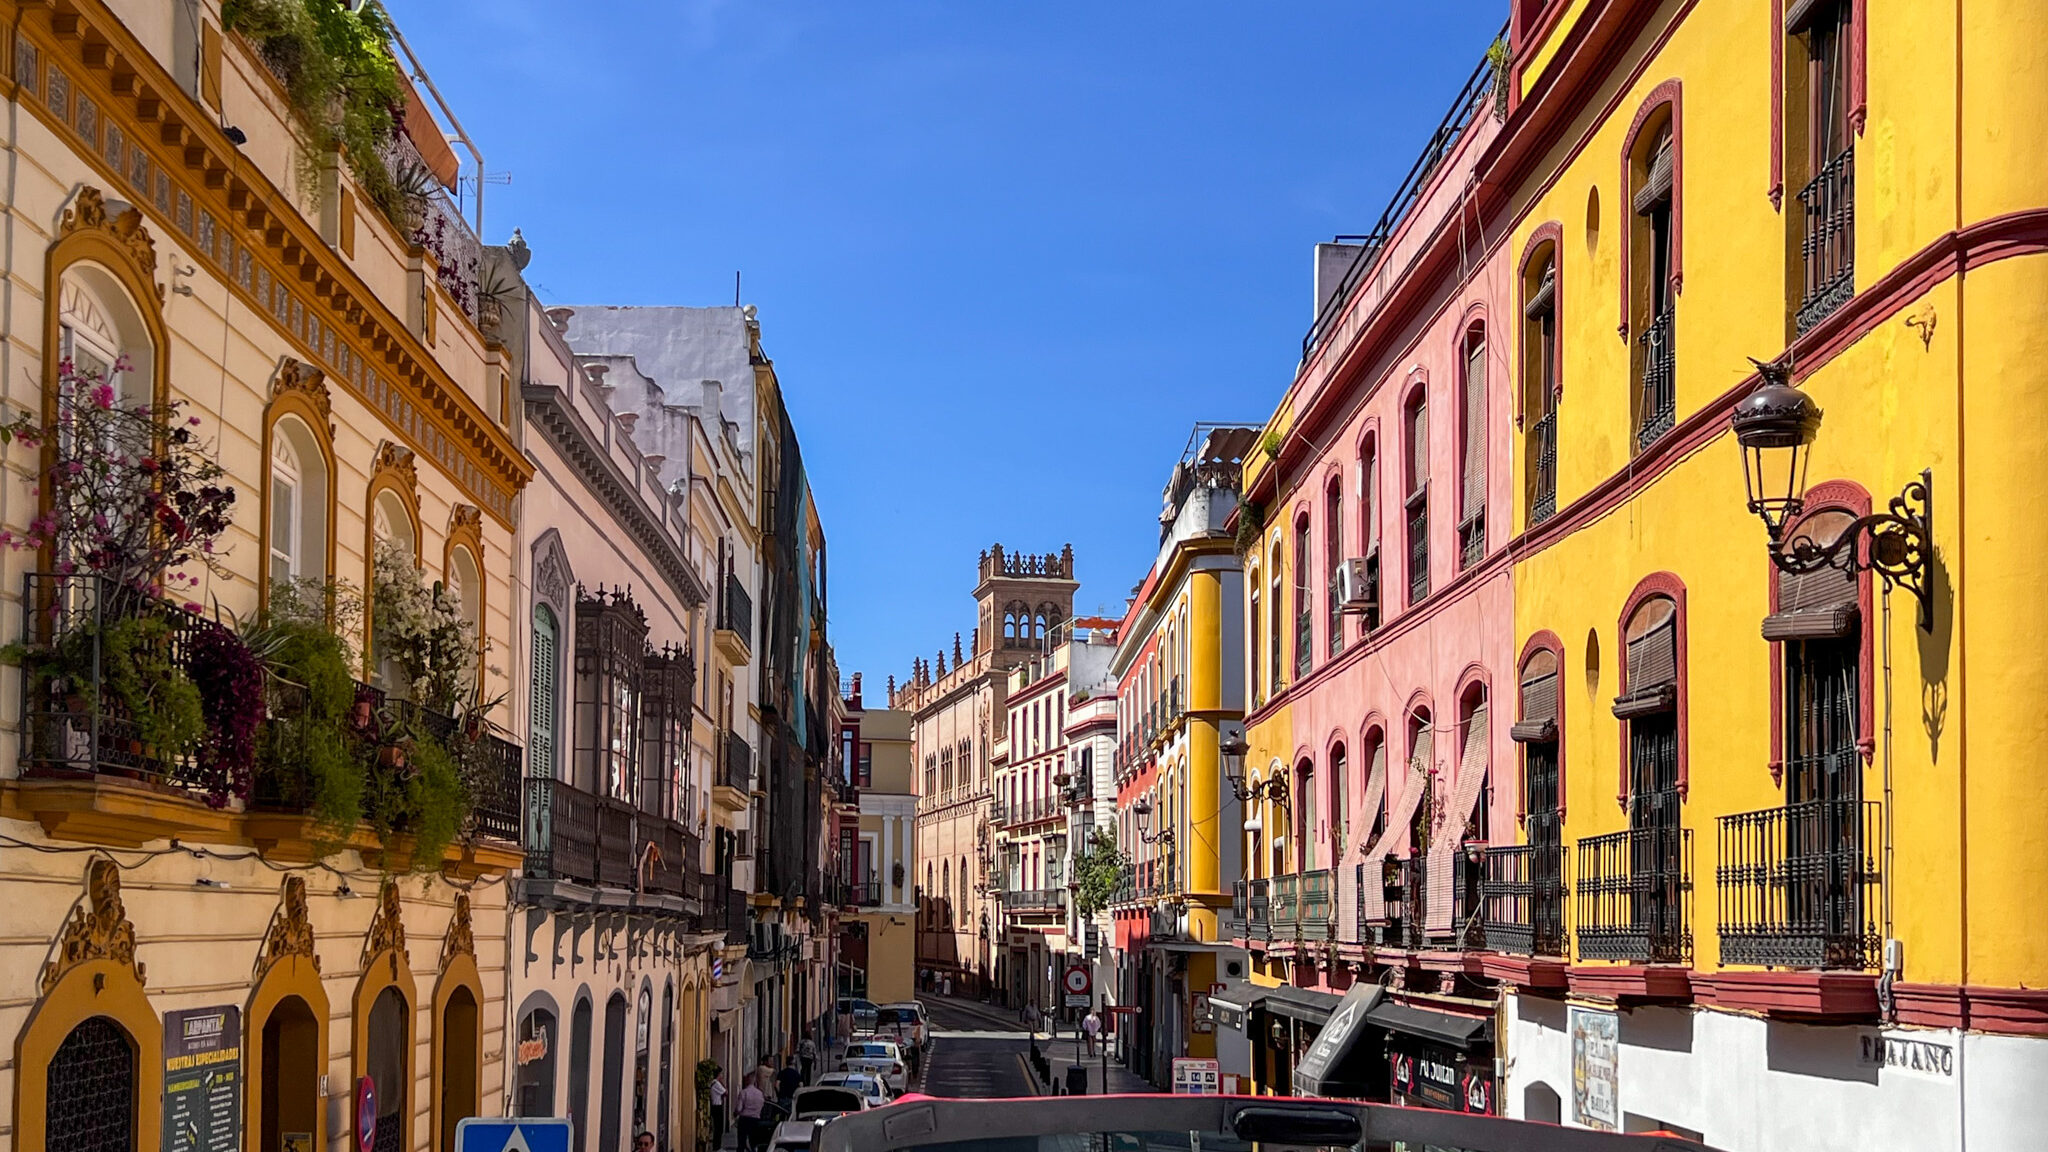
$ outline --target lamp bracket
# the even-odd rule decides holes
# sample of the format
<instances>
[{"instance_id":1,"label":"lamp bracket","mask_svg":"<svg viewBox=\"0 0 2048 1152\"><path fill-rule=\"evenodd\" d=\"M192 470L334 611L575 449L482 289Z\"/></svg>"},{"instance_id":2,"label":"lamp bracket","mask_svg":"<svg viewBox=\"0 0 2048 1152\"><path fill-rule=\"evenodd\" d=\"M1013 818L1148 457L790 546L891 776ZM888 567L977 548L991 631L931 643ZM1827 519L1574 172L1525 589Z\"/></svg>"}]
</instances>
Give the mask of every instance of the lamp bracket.
<instances>
[{"instance_id":1,"label":"lamp bracket","mask_svg":"<svg viewBox=\"0 0 2048 1152\"><path fill-rule=\"evenodd\" d=\"M1809 536L1794 533L1787 540L1782 532L1774 533L1770 545L1771 558L1780 571L1798 575L1832 567L1851 575L1865 568L1877 572L1889 587L1904 587L1919 603L1919 626L1925 631L1933 628L1933 548L1931 526L1931 470L1923 470L1919 479L1908 483L1900 494L1891 498L1885 511L1859 517L1831 543L1822 547Z\"/></svg>"}]
</instances>

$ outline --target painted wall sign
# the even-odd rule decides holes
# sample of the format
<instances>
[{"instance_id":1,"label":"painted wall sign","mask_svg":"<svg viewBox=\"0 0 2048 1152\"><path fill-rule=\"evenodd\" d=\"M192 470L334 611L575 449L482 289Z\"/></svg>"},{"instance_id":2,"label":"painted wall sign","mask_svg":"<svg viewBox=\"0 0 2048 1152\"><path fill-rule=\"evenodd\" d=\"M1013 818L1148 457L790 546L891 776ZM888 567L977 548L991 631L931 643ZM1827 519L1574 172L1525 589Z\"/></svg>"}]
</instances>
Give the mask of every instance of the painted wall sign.
<instances>
[{"instance_id":1,"label":"painted wall sign","mask_svg":"<svg viewBox=\"0 0 2048 1152\"><path fill-rule=\"evenodd\" d=\"M1620 1110L1618 1099L1618 1018L1617 1014L1572 1006L1569 1010L1569 1032L1571 1040L1573 1085L1573 1119L1587 1128L1610 1131L1619 1130Z\"/></svg>"},{"instance_id":2,"label":"painted wall sign","mask_svg":"<svg viewBox=\"0 0 2048 1152\"><path fill-rule=\"evenodd\" d=\"M241 1012L235 1005L165 1013L162 1147L167 1152L240 1152L242 1140Z\"/></svg>"},{"instance_id":3,"label":"painted wall sign","mask_svg":"<svg viewBox=\"0 0 2048 1152\"><path fill-rule=\"evenodd\" d=\"M1864 1066L1898 1070L1941 1079L1953 1079L1956 1071L1957 1055L1953 1043L1940 1039L1931 1039L1922 1034L1897 1034L1866 1031L1859 1036L1860 1045L1858 1063Z\"/></svg>"}]
</instances>

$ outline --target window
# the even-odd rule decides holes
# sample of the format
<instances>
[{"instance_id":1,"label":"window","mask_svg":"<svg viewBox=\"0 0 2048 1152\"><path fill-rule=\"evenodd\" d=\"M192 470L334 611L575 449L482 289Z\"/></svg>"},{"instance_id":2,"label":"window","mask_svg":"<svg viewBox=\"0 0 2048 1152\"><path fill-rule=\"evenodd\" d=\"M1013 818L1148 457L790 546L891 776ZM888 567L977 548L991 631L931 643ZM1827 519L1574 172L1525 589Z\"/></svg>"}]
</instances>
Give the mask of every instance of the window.
<instances>
[{"instance_id":1,"label":"window","mask_svg":"<svg viewBox=\"0 0 2048 1152\"><path fill-rule=\"evenodd\" d=\"M278 436L273 441L270 484L270 578L273 584L288 583L299 574L299 550L302 516L298 454L288 437Z\"/></svg>"},{"instance_id":2,"label":"window","mask_svg":"<svg viewBox=\"0 0 2048 1152\"><path fill-rule=\"evenodd\" d=\"M1248 647L1252 704L1255 709L1262 704L1265 696L1263 689L1265 680L1261 662L1262 652L1261 641L1262 613L1261 579L1257 567L1252 568L1249 581Z\"/></svg>"},{"instance_id":3,"label":"window","mask_svg":"<svg viewBox=\"0 0 2048 1152\"><path fill-rule=\"evenodd\" d=\"M1803 69L1795 66L1787 78L1794 93L1788 136L1795 153L1795 178L1806 181L1797 195L1800 207L1786 215L1796 231L1799 256L1798 291L1794 316L1796 332L1804 334L1850 298L1854 285L1854 191L1851 54L1855 47L1851 0L1798 0L1788 6L1786 33L1805 58Z\"/></svg>"},{"instance_id":4,"label":"window","mask_svg":"<svg viewBox=\"0 0 2048 1152\"><path fill-rule=\"evenodd\" d=\"M554 1014L544 1008L536 1008L525 1015L519 1022L515 1049L516 1075L514 1094L515 1115L523 1117L555 1117L555 1045L559 1042Z\"/></svg>"},{"instance_id":5,"label":"window","mask_svg":"<svg viewBox=\"0 0 2048 1152\"><path fill-rule=\"evenodd\" d=\"M689 703L693 688L694 665L684 650L669 646L658 651L648 650L643 657L641 722L642 741L640 807L671 820L687 820L692 818L689 764L690 732L693 715ZM672 862L666 866L694 870L698 861Z\"/></svg>"},{"instance_id":6,"label":"window","mask_svg":"<svg viewBox=\"0 0 2048 1152\"><path fill-rule=\"evenodd\" d=\"M674 989L673 982L668 982L663 988L660 1049L660 1084L656 1127L658 1148L672 1148L669 1138L671 1082L674 1078L671 1071L672 1067L675 1022Z\"/></svg>"},{"instance_id":7,"label":"window","mask_svg":"<svg viewBox=\"0 0 2048 1152\"><path fill-rule=\"evenodd\" d=\"M553 611L545 605L536 605L533 615L530 679L528 756L530 775L544 779L557 779L558 718L560 710L559 631Z\"/></svg>"},{"instance_id":8,"label":"window","mask_svg":"<svg viewBox=\"0 0 2048 1152\"><path fill-rule=\"evenodd\" d=\"M1369 633L1380 625L1380 504L1378 443L1376 434L1369 434L1363 444L1359 463L1360 525L1359 538L1365 561L1367 602L1362 622L1363 629Z\"/></svg>"},{"instance_id":9,"label":"window","mask_svg":"<svg viewBox=\"0 0 2048 1152\"><path fill-rule=\"evenodd\" d=\"M1685 784L1681 728L1683 667L1680 612L1673 597L1654 592L1639 599L1624 619L1623 695L1615 701L1614 714L1623 722L1625 794L1631 848L1627 867L1636 894L1630 917L1639 942L1654 958L1682 954L1690 934L1683 915L1683 893L1686 883L1681 810Z\"/></svg>"},{"instance_id":10,"label":"window","mask_svg":"<svg viewBox=\"0 0 2048 1152\"><path fill-rule=\"evenodd\" d=\"M1341 743L1332 748L1330 755L1330 809L1329 856L1332 867L1342 864L1347 846L1349 826L1345 748Z\"/></svg>"},{"instance_id":11,"label":"window","mask_svg":"<svg viewBox=\"0 0 2048 1152\"><path fill-rule=\"evenodd\" d=\"M372 1083L378 1112L373 1152L397 1152L406 1146L411 1127L405 1114L412 1038L411 1031L411 1010L403 994L396 987L386 987L378 994L370 1010L364 1059L368 1077Z\"/></svg>"},{"instance_id":12,"label":"window","mask_svg":"<svg viewBox=\"0 0 2048 1152\"><path fill-rule=\"evenodd\" d=\"M632 1122L636 1132L646 1127L651 1047L652 998L651 988L643 984L638 999L635 1026L635 1060Z\"/></svg>"},{"instance_id":13,"label":"window","mask_svg":"<svg viewBox=\"0 0 2048 1152\"><path fill-rule=\"evenodd\" d=\"M1428 536L1428 415L1425 388L1417 387L1411 395L1404 413L1404 429L1407 449L1405 463L1409 604L1413 605L1428 597L1430 588Z\"/></svg>"},{"instance_id":14,"label":"window","mask_svg":"<svg viewBox=\"0 0 2048 1152\"><path fill-rule=\"evenodd\" d=\"M1344 644L1343 607L1339 594L1339 574L1344 564L1342 491L1341 478L1332 477L1325 492L1325 540L1328 580L1326 619L1328 653L1334 657L1342 652Z\"/></svg>"},{"instance_id":15,"label":"window","mask_svg":"<svg viewBox=\"0 0 2048 1152\"><path fill-rule=\"evenodd\" d=\"M47 1078L45 1129L45 1147L52 1152L125 1152L134 1147L134 1115L138 1102L138 1072L135 1048L126 1032L108 1016L93 1016L80 1023L66 1036L42 1072Z\"/></svg>"},{"instance_id":16,"label":"window","mask_svg":"<svg viewBox=\"0 0 2048 1152\"><path fill-rule=\"evenodd\" d=\"M859 787L871 787L873 782L873 748L870 742L863 741L859 743L856 782Z\"/></svg>"},{"instance_id":17,"label":"window","mask_svg":"<svg viewBox=\"0 0 2048 1152\"><path fill-rule=\"evenodd\" d=\"M1460 701L1462 746L1457 787L1449 830L1455 831L1464 842L1483 842L1488 839L1487 784L1489 737L1488 719L1489 711L1485 687L1474 683Z\"/></svg>"},{"instance_id":18,"label":"window","mask_svg":"<svg viewBox=\"0 0 2048 1152\"><path fill-rule=\"evenodd\" d=\"M1486 452L1485 417L1486 391L1486 342L1483 328L1476 326L1467 333L1462 350L1463 356L1460 418L1461 430L1460 457L1461 481L1459 529L1461 569L1472 567L1483 558L1485 551Z\"/></svg>"},{"instance_id":19,"label":"window","mask_svg":"<svg viewBox=\"0 0 2048 1152\"><path fill-rule=\"evenodd\" d=\"M1298 679L1307 675L1311 667L1312 651L1313 584L1310 521L1305 512L1296 520L1293 561L1295 606L1295 675Z\"/></svg>"},{"instance_id":20,"label":"window","mask_svg":"<svg viewBox=\"0 0 2048 1152\"><path fill-rule=\"evenodd\" d=\"M1555 649L1539 648L1529 654L1519 675L1520 719L1510 730L1522 753L1522 804L1527 841L1525 882L1528 886L1527 941L1518 941L1524 954L1557 955L1564 948L1562 819L1563 811L1559 677L1561 658Z\"/></svg>"},{"instance_id":21,"label":"window","mask_svg":"<svg viewBox=\"0 0 2048 1152\"><path fill-rule=\"evenodd\" d=\"M576 679L576 756L574 784L582 790L629 802L634 799L640 756L639 722L647 627L639 609L624 591L579 592L576 608L575 651Z\"/></svg>"},{"instance_id":22,"label":"window","mask_svg":"<svg viewBox=\"0 0 2048 1152\"><path fill-rule=\"evenodd\" d=\"M1268 615L1269 636L1268 647L1268 666L1269 688L1276 696L1281 690L1283 681L1282 660L1283 619L1282 614L1281 552L1275 532L1275 541L1269 554Z\"/></svg>"},{"instance_id":23,"label":"window","mask_svg":"<svg viewBox=\"0 0 2048 1152\"><path fill-rule=\"evenodd\" d=\"M1319 868L1319 832L1317 817L1316 781L1312 762L1304 759L1297 767L1294 795L1299 797L1298 836L1299 870L1310 871Z\"/></svg>"},{"instance_id":24,"label":"window","mask_svg":"<svg viewBox=\"0 0 2048 1152\"><path fill-rule=\"evenodd\" d=\"M1525 347L1522 413L1525 421L1525 494L1528 522L1533 528L1556 513L1557 483L1558 315L1557 240L1543 240L1525 267L1523 282Z\"/></svg>"},{"instance_id":25,"label":"window","mask_svg":"<svg viewBox=\"0 0 2048 1152\"><path fill-rule=\"evenodd\" d=\"M468 626L472 642L481 646L482 576L476 555L468 546L458 545L451 550L447 569L447 577L451 592L459 608L463 622Z\"/></svg>"},{"instance_id":26,"label":"window","mask_svg":"<svg viewBox=\"0 0 2048 1152\"><path fill-rule=\"evenodd\" d=\"M1674 307L1679 267L1678 108L1676 82L1660 87L1640 113L1623 160L1628 198L1626 267L1623 278L1625 331L1633 335L1633 367L1636 386L1632 405L1636 450L1646 450L1676 425Z\"/></svg>"}]
</instances>

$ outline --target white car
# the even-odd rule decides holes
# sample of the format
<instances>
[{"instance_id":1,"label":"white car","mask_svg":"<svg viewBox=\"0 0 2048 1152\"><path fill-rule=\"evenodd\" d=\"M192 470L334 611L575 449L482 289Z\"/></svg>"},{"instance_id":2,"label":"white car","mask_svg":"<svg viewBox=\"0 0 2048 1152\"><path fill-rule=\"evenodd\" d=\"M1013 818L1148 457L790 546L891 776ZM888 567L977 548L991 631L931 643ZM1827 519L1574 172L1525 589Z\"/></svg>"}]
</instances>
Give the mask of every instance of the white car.
<instances>
[{"instance_id":1,"label":"white car","mask_svg":"<svg viewBox=\"0 0 2048 1152\"><path fill-rule=\"evenodd\" d=\"M892 1096L889 1087L878 1077L869 1073L836 1072L826 1074L820 1077L817 1087L841 1087L860 1092L865 1096L869 1108L878 1108L890 1103Z\"/></svg>"},{"instance_id":2,"label":"white car","mask_svg":"<svg viewBox=\"0 0 2048 1152\"><path fill-rule=\"evenodd\" d=\"M823 1120L792 1120L783 1122L776 1127L770 1145L770 1152L810 1152L813 1136Z\"/></svg>"},{"instance_id":3,"label":"white car","mask_svg":"<svg viewBox=\"0 0 2048 1152\"><path fill-rule=\"evenodd\" d=\"M894 1036L901 1044L920 1049L927 1048L929 1041L928 1017L921 1004L913 1001L884 1004L877 1010L876 1033Z\"/></svg>"},{"instance_id":4,"label":"white car","mask_svg":"<svg viewBox=\"0 0 2048 1152\"><path fill-rule=\"evenodd\" d=\"M838 1071L869 1073L881 1079L891 1092L899 1094L906 1090L908 1074L903 1050L897 1043L881 1040L861 1040L847 1045L838 1064Z\"/></svg>"},{"instance_id":5,"label":"white car","mask_svg":"<svg viewBox=\"0 0 2048 1152\"><path fill-rule=\"evenodd\" d=\"M792 1100L789 1121L821 1121L876 1106L869 1090L868 1078L835 1073L841 1078L837 1082L828 1076L815 1085L798 1089ZM844 1082L850 1080L864 1081L859 1083Z\"/></svg>"}]
</instances>

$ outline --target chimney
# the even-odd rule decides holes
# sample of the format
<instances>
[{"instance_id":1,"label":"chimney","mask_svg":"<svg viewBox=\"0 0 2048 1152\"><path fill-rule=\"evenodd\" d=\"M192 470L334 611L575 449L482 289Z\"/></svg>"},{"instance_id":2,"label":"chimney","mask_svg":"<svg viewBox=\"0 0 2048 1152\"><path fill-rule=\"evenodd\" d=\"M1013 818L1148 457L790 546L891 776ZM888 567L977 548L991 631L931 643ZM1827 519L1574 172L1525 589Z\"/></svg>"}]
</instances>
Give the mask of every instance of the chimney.
<instances>
[{"instance_id":1,"label":"chimney","mask_svg":"<svg viewBox=\"0 0 2048 1152\"><path fill-rule=\"evenodd\" d=\"M1314 310L1311 321L1323 314L1324 309L1356 262L1370 259L1373 247L1362 243L1337 241L1315 245L1314 294Z\"/></svg>"}]
</instances>

